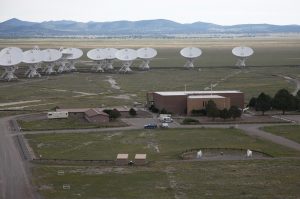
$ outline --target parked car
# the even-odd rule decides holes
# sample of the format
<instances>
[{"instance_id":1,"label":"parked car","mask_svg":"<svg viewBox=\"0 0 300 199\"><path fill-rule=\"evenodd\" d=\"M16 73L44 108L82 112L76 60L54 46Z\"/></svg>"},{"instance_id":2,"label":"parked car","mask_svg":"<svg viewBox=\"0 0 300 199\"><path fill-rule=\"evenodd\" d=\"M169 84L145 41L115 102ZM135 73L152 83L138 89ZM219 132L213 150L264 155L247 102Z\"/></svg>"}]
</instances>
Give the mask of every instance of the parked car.
<instances>
[{"instance_id":1,"label":"parked car","mask_svg":"<svg viewBox=\"0 0 300 199\"><path fill-rule=\"evenodd\" d=\"M167 123L161 123L160 127L163 128L169 128L169 124Z\"/></svg>"},{"instance_id":2,"label":"parked car","mask_svg":"<svg viewBox=\"0 0 300 199\"><path fill-rule=\"evenodd\" d=\"M144 129L153 129L157 128L157 124L146 124L148 125L144 125Z\"/></svg>"}]
</instances>

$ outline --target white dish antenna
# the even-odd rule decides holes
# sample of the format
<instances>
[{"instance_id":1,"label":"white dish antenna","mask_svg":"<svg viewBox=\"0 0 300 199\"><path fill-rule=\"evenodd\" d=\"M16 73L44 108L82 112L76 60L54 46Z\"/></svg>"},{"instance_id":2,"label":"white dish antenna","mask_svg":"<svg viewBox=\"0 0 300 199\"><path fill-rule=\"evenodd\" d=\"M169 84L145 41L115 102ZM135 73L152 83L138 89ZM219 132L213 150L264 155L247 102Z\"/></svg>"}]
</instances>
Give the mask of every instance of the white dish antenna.
<instances>
[{"instance_id":1,"label":"white dish antenna","mask_svg":"<svg viewBox=\"0 0 300 199\"><path fill-rule=\"evenodd\" d=\"M107 57L106 59L115 59L116 58L116 54L118 51L118 49L112 48L107 48L103 49L105 50Z\"/></svg>"},{"instance_id":2,"label":"white dish antenna","mask_svg":"<svg viewBox=\"0 0 300 199\"><path fill-rule=\"evenodd\" d=\"M34 64L39 63L43 61L43 54L40 50L34 49L26 51L23 54L23 62L29 64Z\"/></svg>"},{"instance_id":3,"label":"white dish antenna","mask_svg":"<svg viewBox=\"0 0 300 199\"><path fill-rule=\"evenodd\" d=\"M63 55L63 59L60 64L58 71L60 73L65 72L76 71L76 69L75 64L77 63L74 61L78 59L83 55L83 51L81 49L75 48L65 48L67 49L60 48L60 52L61 51Z\"/></svg>"},{"instance_id":4,"label":"white dish antenna","mask_svg":"<svg viewBox=\"0 0 300 199\"><path fill-rule=\"evenodd\" d=\"M47 49L42 51L43 55L43 62L53 62L57 61L62 58L62 54L59 50L53 49Z\"/></svg>"},{"instance_id":5,"label":"white dish antenna","mask_svg":"<svg viewBox=\"0 0 300 199\"><path fill-rule=\"evenodd\" d=\"M95 48L97 49L93 49L89 51L88 50L87 57L90 59L96 62L96 65L92 67L92 70L98 72L104 72L103 66L105 65L105 60L107 57L106 51L105 50L100 48Z\"/></svg>"},{"instance_id":6,"label":"white dish antenna","mask_svg":"<svg viewBox=\"0 0 300 199\"><path fill-rule=\"evenodd\" d=\"M252 55L253 55L254 52L252 48L243 46L239 46L241 47L237 47L233 48L232 52L237 58L238 56L238 62L237 60L236 66L238 66L242 68L244 68L246 65L246 59Z\"/></svg>"},{"instance_id":7,"label":"white dish antenna","mask_svg":"<svg viewBox=\"0 0 300 199\"><path fill-rule=\"evenodd\" d=\"M18 70L18 67L16 65L22 62L23 58L23 53L21 49L16 47L7 47L9 48L5 48L0 51L0 66L2 66L5 70L6 71L2 74L1 79L3 79L9 81L17 78L14 73L17 68Z\"/></svg>"},{"instance_id":8,"label":"white dish antenna","mask_svg":"<svg viewBox=\"0 0 300 199\"><path fill-rule=\"evenodd\" d=\"M53 49L47 49L42 51L43 55L43 62L47 63L47 64L46 68L42 71L46 74L50 75L57 72L54 69L55 65L56 64L54 63L62 58L62 54L59 50Z\"/></svg>"},{"instance_id":9,"label":"white dish antenna","mask_svg":"<svg viewBox=\"0 0 300 199\"><path fill-rule=\"evenodd\" d=\"M64 49L61 51L64 56L66 56L66 59L69 60L74 60L78 59L83 55L83 51L81 49L75 48L67 48L65 49Z\"/></svg>"},{"instance_id":10,"label":"white dish antenna","mask_svg":"<svg viewBox=\"0 0 300 199\"><path fill-rule=\"evenodd\" d=\"M107 70L113 70L114 66L113 68L113 63L116 58L116 54L118 51L118 49L112 48L107 48L103 49L106 51L106 56L107 54L106 61L104 67Z\"/></svg>"},{"instance_id":11,"label":"white dish antenna","mask_svg":"<svg viewBox=\"0 0 300 199\"><path fill-rule=\"evenodd\" d=\"M25 76L26 76L29 78L35 77L36 76L41 77L41 76L37 70L41 67L40 65L43 60L43 55L42 51L40 51L38 47L35 47L34 49L26 51L23 54L23 62L27 64L29 64L29 69L25 72Z\"/></svg>"},{"instance_id":12,"label":"white dish antenna","mask_svg":"<svg viewBox=\"0 0 300 199\"><path fill-rule=\"evenodd\" d=\"M120 70L120 72L127 73L127 72L131 72L130 66L131 66L133 61L137 58L137 53L136 51L132 49L126 49L128 48L117 51L116 56L116 58L123 62L122 66Z\"/></svg>"},{"instance_id":13,"label":"white dish antenna","mask_svg":"<svg viewBox=\"0 0 300 199\"><path fill-rule=\"evenodd\" d=\"M185 63L184 67L189 68L194 68L194 63L195 59L202 55L202 50L198 48L194 47L185 47L187 48L183 48L180 52L181 55L186 58L187 62Z\"/></svg>"},{"instance_id":14,"label":"white dish antenna","mask_svg":"<svg viewBox=\"0 0 300 199\"><path fill-rule=\"evenodd\" d=\"M137 54L139 58L143 60L142 64L140 66L141 69L146 70L150 69L149 64L151 59L152 59L157 55L157 51L155 49L151 48L141 48L137 50Z\"/></svg>"},{"instance_id":15,"label":"white dish antenna","mask_svg":"<svg viewBox=\"0 0 300 199\"><path fill-rule=\"evenodd\" d=\"M87 57L90 59L95 61L104 60L106 59L106 51L104 49L98 48L97 49L93 49L87 52Z\"/></svg>"},{"instance_id":16,"label":"white dish antenna","mask_svg":"<svg viewBox=\"0 0 300 199\"><path fill-rule=\"evenodd\" d=\"M0 51L0 65L3 66L13 66L18 64L22 62L23 58L23 53L21 49L20 48L12 47L7 47L9 48L5 48Z\"/></svg>"}]
</instances>

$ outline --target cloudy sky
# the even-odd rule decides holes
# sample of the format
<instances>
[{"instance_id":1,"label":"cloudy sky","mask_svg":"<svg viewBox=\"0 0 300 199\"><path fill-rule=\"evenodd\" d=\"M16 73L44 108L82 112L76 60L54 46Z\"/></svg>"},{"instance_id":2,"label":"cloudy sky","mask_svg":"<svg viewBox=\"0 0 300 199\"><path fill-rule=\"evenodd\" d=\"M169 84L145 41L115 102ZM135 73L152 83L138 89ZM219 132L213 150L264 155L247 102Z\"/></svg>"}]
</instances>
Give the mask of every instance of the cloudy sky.
<instances>
[{"instance_id":1,"label":"cloudy sky","mask_svg":"<svg viewBox=\"0 0 300 199\"><path fill-rule=\"evenodd\" d=\"M128 20L133 21L147 19L168 19L183 23L189 23L198 21L209 22L224 25L228 25L248 23L269 23L281 25L286 24L300 24L300 0L0 0L0 21L4 21L11 18L18 18L22 20L32 21L36 22L54 20L71 20L84 22L91 21L105 21Z\"/></svg>"}]
</instances>

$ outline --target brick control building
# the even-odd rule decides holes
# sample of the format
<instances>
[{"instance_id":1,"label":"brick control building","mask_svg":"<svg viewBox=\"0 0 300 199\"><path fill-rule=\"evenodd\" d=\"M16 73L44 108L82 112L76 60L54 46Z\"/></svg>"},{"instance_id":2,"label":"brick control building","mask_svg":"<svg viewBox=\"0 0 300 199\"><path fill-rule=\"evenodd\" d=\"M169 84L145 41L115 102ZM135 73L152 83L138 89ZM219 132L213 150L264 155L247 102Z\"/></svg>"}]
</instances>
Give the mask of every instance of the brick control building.
<instances>
[{"instance_id":1,"label":"brick control building","mask_svg":"<svg viewBox=\"0 0 300 199\"><path fill-rule=\"evenodd\" d=\"M234 105L240 108L244 108L244 93L237 91L177 91L173 92L155 92L147 94L147 102L149 106L153 105L160 110L164 109L174 114L184 115L185 114L190 114L192 110L201 109L205 108L206 105L209 100L213 100L216 104L219 109L229 108Z\"/></svg>"}]
</instances>

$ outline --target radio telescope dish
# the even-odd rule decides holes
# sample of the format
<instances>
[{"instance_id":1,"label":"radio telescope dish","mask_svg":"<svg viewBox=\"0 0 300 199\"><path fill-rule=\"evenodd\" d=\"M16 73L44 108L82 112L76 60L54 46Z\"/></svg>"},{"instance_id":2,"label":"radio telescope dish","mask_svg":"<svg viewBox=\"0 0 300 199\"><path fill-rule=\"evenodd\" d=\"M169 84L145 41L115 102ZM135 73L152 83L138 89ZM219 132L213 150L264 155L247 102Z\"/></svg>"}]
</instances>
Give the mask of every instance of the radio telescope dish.
<instances>
[{"instance_id":1,"label":"radio telescope dish","mask_svg":"<svg viewBox=\"0 0 300 199\"><path fill-rule=\"evenodd\" d=\"M67 49L63 49L62 52L63 55L67 57L65 58L68 60L74 60L78 59L83 55L83 51L81 49L75 48L65 48Z\"/></svg>"},{"instance_id":2,"label":"radio telescope dish","mask_svg":"<svg viewBox=\"0 0 300 199\"><path fill-rule=\"evenodd\" d=\"M18 70L18 67L16 65L22 62L23 58L23 53L21 49L16 47L7 47L9 48L5 48L0 51L0 66L2 66L5 70L5 72L1 75L1 79L3 79L9 81L17 78L14 73L17 68Z\"/></svg>"},{"instance_id":3,"label":"radio telescope dish","mask_svg":"<svg viewBox=\"0 0 300 199\"><path fill-rule=\"evenodd\" d=\"M78 59L83 55L83 51L81 49L75 48L65 48L67 49L60 48L61 53L62 51L63 56L63 60L61 61L61 65L59 67L58 71L59 73L72 71L76 71L76 66L75 68L76 61L74 61Z\"/></svg>"},{"instance_id":4,"label":"radio telescope dish","mask_svg":"<svg viewBox=\"0 0 300 199\"><path fill-rule=\"evenodd\" d=\"M194 47L185 47L187 48L183 48L180 52L181 55L186 58L187 62L185 63L184 67L189 68L194 68L194 61L197 57L201 56L202 52L202 50L198 48Z\"/></svg>"},{"instance_id":5,"label":"radio telescope dish","mask_svg":"<svg viewBox=\"0 0 300 199\"><path fill-rule=\"evenodd\" d=\"M125 48L127 49L124 49L117 51L116 56L116 58L123 62L122 66L121 67L120 72L127 73L127 72L131 72L130 66L132 65L133 59L134 61L137 57L137 54L135 50Z\"/></svg>"},{"instance_id":6,"label":"radio telescope dish","mask_svg":"<svg viewBox=\"0 0 300 199\"><path fill-rule=\"evenodd\" d=\"M46 74L51 75L52 73L56 73L55 69L54 71L55 63L55 62L62 58L62 54L59 50L53 49L47 49L42 51L43 55L43 63L44 61L47 65L45 69L42 71Z\"/></svg>"},{"instance_id":7,"label":"radio telescope dish","mask_svg":"<svg viewBox=\"0 0 300 199\"><path fill-rule=\"evenodd\" d=\"M119 49L111 48L106 48L104 49L106 53L107 58L106 56L105 64L104 68L107 70L113 70L114 66L113 68L113 63L116 58L116 54L118 50Z\"/></svg>"},{"instance_id":8,"label":"radio telescope dish","mask_svg":"<svg viewBox=\"0 0 300 199\"><path fill-rule=\"evenodd\" d=\"M43 53L36 47L35 49L29 50L24 52L23 55L23 62L27 64L29 64L29 68L25 73L25 77L26 75L29 79L30 78L37 76L40 77L42 76L38 73L37 69L41 67L40 65L43 60Z\"/></svg>"},{"instance_id":9,"label":"radio telescope dish","mask_svg":"<svg viewBox=\"0 0 300 199\"><path fill-rule=\"evenodd\" d=\"M143 62L142 63L140 66L140 68L144 70L148 70L150 69L149 64L151 59L152 59L157 55L157 51L155 49L151 48L141 48L137 50L137 54L140 59L142 59Z\"/></svg>"},{"instance_id":10,"label":"radio telescope dish","mask_svg":"<svg viewBox=\"0 0 300 199\"><path fill-rule=\"evenodd\" d=\"M95 48L97 49L93 49L89 51L88 50L87 57L97 63L96 64L96 65L92 67L92 70L98 72L104 72L103 66L104 66L106 61L105 60L107 57L106 51L105 50L100 48Z\"/></svg>"},{"instance_id":11,"label":"radio telescope dish","mask_svg":"<svg viewBox=\"0 0 300 199\"><path fill-rule=\"evenodd\" d=\"M253 55L254 52L252 48L243 46L239 46L241 47L237 47L233 48L232 52L237 58L238 56L238 62L237 60L236 66L243 68L246 66L246 59L252 55Z\"/></svg>"}]
</instances>

